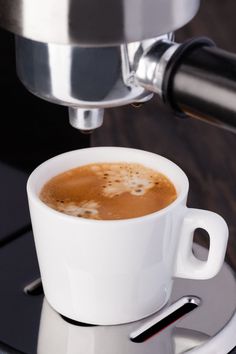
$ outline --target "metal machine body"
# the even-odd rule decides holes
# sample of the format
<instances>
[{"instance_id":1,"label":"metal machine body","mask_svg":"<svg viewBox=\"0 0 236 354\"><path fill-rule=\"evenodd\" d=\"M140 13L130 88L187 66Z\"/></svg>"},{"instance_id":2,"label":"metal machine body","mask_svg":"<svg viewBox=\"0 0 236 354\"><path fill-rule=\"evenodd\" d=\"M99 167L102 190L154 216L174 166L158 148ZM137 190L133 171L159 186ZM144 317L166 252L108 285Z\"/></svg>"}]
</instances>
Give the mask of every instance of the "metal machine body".
<instances>
[{"instance_id":1,"label":"metal machine body","mask_svg":"<svg viewBox=\"0 0 236 354\"><path fill-rule=\"evenodd\" d=\"M159 43L163 40L172 40L172 32L181 27L191 20L199 9L200 0L131 0L127 1L119 0L111 0L67 1L45 0L34 2L27 0L19 0L9 3L4 0L0 0L0 25L16 34L16 59L18 76L28 90L38 96L48 101L69 107L70 122L74 127L84 131L90 131L102 125L104 108L119 106L136 102L144 102L152 97L152 93L135 80L135 73L138 62L145 51L155 43Z\"/></svg>"},{"instance_id":2,"label":"metal machine body","mask_svg":"<svg viewBox=\"0 0 236 354\"><path fill-rule=\"evenodd\" d=\"M172 32L181 27L191 20L197 12L200 4L200 0L125 0L89 0L85 1L77 0L44 0L37 1L23 0L8 1L0 0L0 24L8 30L20 36L40 42L60 44L78 45L86 47L111 46L153 38L163 34Z\"/></svg>"},{"instance_id":3,"label":"metal machine body","mask_svg":"<svg viewBox=\"0 0 236 354\"><path fill-rule=\"evenodd\" d=\"M0 0L0 25L16 34L16 59L18 76L28 90L45 100L69 107L70 122L72 126L85 132L89 132L101 126L103 122L104 108L113 107L150 100L154 91L180 115L190 116L208 121L234 131L236 130L236 101L233 96L236 89L236 56L216 49L208 49L213 45L208 41L199 39L196 43L179 44L174 42L173 32L191 20L199 9L200 0L109 0L69 1L43 0L35 2L28 0L17 0L9 3L4 0ZM228 74L223 69L226 65L230 68Z\"/></svg>"},{"instance_id":4,"label":"metal machine body","mask_svg":"<svg viewBox=\"0 0 236 354\"><path fill-rule=\"evenodd\" d=\"M108 47L92 47L86 48L77 45L57 44L37 42L17 36L16 43L17 72L20 79L28 90L38 96L51 102L63 105L69 107L69 113L71 124L83 130L89 130L101 126L103 119L103 109L106 108L119 106L135 102L144 102L148 100L152 97L152 93L144 88L134 84L133 79L134 68L138 59L149 45L157 40L156 39ZM159 39L170 38L170 35L165 35Z\"/></svg>"}]
</instances>

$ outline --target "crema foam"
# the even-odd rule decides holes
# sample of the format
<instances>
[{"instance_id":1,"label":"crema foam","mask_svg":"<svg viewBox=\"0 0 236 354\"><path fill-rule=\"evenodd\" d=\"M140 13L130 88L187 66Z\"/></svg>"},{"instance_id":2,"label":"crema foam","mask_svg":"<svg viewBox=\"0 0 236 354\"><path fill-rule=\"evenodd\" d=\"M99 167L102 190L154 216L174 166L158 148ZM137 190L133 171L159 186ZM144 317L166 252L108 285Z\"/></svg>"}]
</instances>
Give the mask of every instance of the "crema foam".
<instances>
[{"instance_id":1,"label":"crema foam","mask_svg":"<svg viewBox=\"0 0 236 354\"><path fill-rule=\"evenodd\" d=\"M54 177L45 184L40 194L40 199L50 207L60 212L70 215L78 217L100 220L112 220L133 218L143 216L161 210L173 202L177 197L176 189L170 180L162 174L156 171L139 164L133 163L96 163L72 169L65 172Z\"/></svg>"}]
</instances>

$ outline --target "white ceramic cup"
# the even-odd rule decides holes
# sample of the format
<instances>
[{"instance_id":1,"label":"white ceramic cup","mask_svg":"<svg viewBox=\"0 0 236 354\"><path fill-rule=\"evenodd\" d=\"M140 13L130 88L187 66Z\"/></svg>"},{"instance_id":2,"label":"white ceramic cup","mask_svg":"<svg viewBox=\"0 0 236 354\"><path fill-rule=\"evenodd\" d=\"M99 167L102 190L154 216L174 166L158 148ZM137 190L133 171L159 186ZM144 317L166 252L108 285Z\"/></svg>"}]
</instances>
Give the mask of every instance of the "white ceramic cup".
<instances>
[{"instance_id":1,"label":"white ceramic cup","mask_svg":"<svg viewBox=\"0 0 236 354\"><path fill-rule=\"evenodd\" d=\"M187 177L177 165L163 157L152 153L127 148L109 147L101 147L77 150L57 156L40 165L31 175L28 181L27 188L33 231L45 295L52 307L62 315L81 322L105 325L120 324L138 320L155 312L165 305L170 296L174 277L197 279L207 279L216 275L220 269L224 260L228 236L228 228L222 217L209 211L187 208L186 203L189 185ZM43 203L39 198L39 194L44 184L53 177L67 170L87 164L101 162L118 162L139 163L162 173L168 177L176 187L178 197L173 203L160 211L141 217L123 220L93 220L71 216L55 211ZM193 233L196 228L203 228L209 233L210 245L207 261L201 261L194 256L192 251Z\"/></svg>"}]
</instances>

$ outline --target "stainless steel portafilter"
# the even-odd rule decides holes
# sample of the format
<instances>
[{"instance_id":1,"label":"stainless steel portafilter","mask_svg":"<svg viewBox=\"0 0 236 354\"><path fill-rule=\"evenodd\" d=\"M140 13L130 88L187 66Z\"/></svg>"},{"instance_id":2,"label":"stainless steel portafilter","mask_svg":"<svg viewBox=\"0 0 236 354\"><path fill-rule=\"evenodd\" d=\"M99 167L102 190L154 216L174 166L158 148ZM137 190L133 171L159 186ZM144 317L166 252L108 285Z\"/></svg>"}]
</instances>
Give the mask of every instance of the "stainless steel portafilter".
<instances>
[{"instance_id":1,"label":"stainless steel portafilter","mask_svg":"<svg viewBox=\"0 0 236 354\"><path fill-rule=\"evenodd\" d=\"M16 0L12 1L0 0L0 25L16 34L16 59L18 76L29 91L43 99L69 107L70 122L74 127L86 132L102 126L104 109L149 100L155 92L180 115L186 114L203 119L210 120L232 129L236 126L234 117L236 110L234 95L236 68L236 60L234 55L218 50L210 40L200 39L183 44L175 43L173 33L192 19L199 9L200 0L56 0Z\"/></svg>"}]
</instances>

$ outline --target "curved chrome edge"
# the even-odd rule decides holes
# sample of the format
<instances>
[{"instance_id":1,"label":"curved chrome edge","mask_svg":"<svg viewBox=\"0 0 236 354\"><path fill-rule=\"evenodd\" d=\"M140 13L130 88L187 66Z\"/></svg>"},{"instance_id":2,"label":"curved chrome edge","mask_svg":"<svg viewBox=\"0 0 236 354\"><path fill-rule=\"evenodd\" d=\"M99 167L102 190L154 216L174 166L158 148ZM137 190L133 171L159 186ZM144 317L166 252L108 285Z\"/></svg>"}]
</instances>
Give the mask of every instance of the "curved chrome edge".
<instances>
[{"instance_id":1,"label":"curved chrome edge","mask_svg":"<svg viewBox=\"0 0 236 354\"><path fill-rule=\"evenodd\" d=\"M85 47L92 46L105 46L118 45L143 40L161 35L165 33L174 31L189 22L197 14L200 4L200 0L131 0L127 1L119 0L114 1L102 0L90 0L86 1L70 0L10 0L0 0L0 23L2 27L16 34L32 40L48 43L69 44L78 44Z\"/></svg>"}]
</instances>

